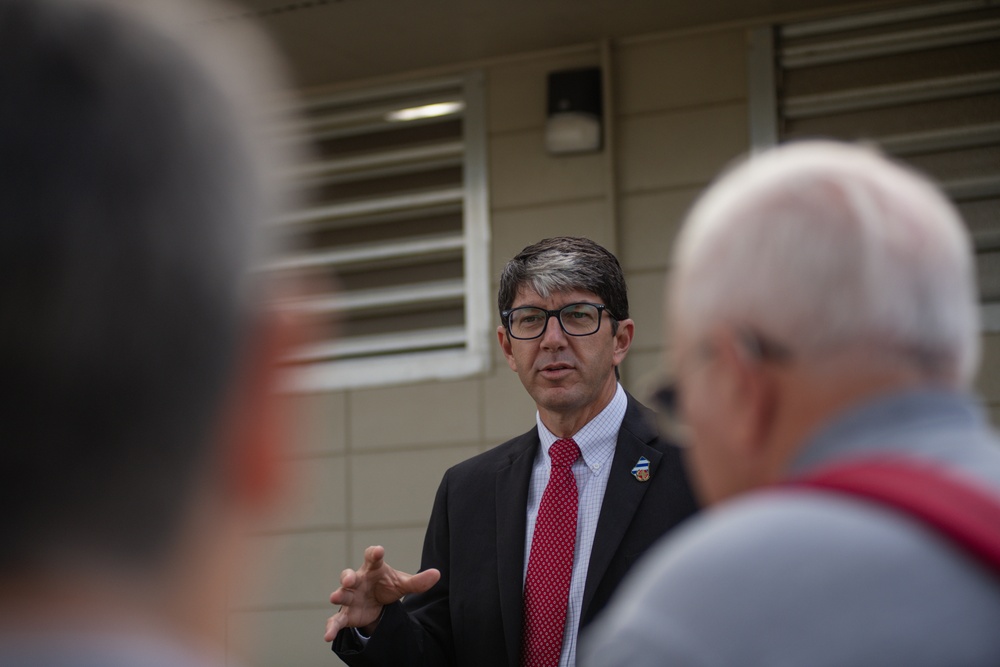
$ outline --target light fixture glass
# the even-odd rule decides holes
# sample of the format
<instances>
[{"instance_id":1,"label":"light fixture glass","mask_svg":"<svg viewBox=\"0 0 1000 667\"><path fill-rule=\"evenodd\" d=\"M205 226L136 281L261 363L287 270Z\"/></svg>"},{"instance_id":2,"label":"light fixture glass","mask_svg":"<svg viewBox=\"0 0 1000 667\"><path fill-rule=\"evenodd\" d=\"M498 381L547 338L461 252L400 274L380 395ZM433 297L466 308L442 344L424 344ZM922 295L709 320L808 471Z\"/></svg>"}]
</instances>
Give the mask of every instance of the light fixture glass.
<instances>
[{"instance_id":1,"label":"light fixture glass","mask_svg":"<svg viewBox=\"0 0 1000 667\"><path fill-rule=\"evenodd\" d=\"M601 118L589 113L572 111L554 113L547 120L545 130L545 143L547 151L552 154L567 154L589 152L600 150L602 141L601 132Z\"/></svg>"},{"instance_id":2,"label":"light fixture glass","mask_svg":"<svg viewBox=\"0 0 1000 667\"><path fill-rule=\"evenodd\" d=\"M385 115L386 120L392 122L402 122L428 118L455 114L461 112L465 107L464 101L449 101L401 109L390 112Z\"/></svg>"}]
</instances>

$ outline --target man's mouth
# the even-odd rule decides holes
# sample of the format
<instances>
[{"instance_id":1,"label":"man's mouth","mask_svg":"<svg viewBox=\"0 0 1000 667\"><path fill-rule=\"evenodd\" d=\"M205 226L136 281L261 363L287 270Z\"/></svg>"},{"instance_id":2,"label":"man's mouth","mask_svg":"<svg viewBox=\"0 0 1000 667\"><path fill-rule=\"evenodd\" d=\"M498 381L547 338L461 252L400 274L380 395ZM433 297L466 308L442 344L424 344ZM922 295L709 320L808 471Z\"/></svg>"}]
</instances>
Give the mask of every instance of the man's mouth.
<instances>
[{"instance_id":1,"label":"man's mouth","mask_svg":"<svg viewBox=\"0 0 1000 667\"><path fill-rule=\"evenodd\" d=\"M569 373L573 368L570 364L562 363L553 363L545 366L541 369L541 375L548 379L558 379Z\"/></svg>"}]
</instances>

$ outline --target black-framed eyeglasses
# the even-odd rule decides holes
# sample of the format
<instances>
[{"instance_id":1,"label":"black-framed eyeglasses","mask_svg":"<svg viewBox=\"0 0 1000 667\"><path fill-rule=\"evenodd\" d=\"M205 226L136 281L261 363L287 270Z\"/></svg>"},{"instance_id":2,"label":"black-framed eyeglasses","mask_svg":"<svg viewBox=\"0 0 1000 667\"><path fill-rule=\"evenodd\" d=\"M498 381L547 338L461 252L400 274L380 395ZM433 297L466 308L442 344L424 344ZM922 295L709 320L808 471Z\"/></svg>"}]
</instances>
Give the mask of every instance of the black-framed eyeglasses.
<instances>
[{"instance_id":1,"label":"black-framed eyeglasses","mask_svg":"<svg viewBox=\"0 0 1000 667\"><path fill-rule=\"evenodd\" d=\"M533 306L524 306L500 312L501 317L510 337L521 340L530 340L543 336L550 318L556 317L564 333L570 336L585 336L594 334L600 329L602 313L607 309L605 305L580 302L567 305L559 309L549 310ZM613 318L609 312L609 317Z\"/></svg>"},{"instance_id":2,"label":"black-framed eyeglasses","mask_svg":"<svg viewBox=\"0 0 1000 667\"><path fill-rule=\"evenodd\" d=\"M658 424L661 434L676 444L683 446L690 444L690 429L682 417L680 409L680 389L675 381L667 380L658 385L649 396L650 405L656 413ZM747 328L742 328L737 331L738 339L749 354L755 359L762 362L784 363L792 359L794 355L790 348ZM713 348L706 343L699 348L702 358L710 358L714 353Z\"/></svg>"},{"instance_id":3,"label":"black-framed eyeglasses","mask_svg":"<svg viewBox=\"0 0 1000 667\"><path fill-rule=\"evenodd\" d=\"M740 341L753 358L759 361L774 362L785 362L794 357L791 349L782 343L778 342L750 329L742 328L737 333Z\"/></svg>"},{"instance_id":4,"label":"black-framed eyeglasses","mask_svg":"<svg viewBox=\"0 0 1000 667\"><path fill-rule=\"evenodd\" d=\"M674 382L664 382L653 390L649 398L650 405L656 414L658 428L662 437L680 446L687 446L690 442L690 432L688 427L681 417L679 406L679 388Z\"/></svg>"}]
</instances>

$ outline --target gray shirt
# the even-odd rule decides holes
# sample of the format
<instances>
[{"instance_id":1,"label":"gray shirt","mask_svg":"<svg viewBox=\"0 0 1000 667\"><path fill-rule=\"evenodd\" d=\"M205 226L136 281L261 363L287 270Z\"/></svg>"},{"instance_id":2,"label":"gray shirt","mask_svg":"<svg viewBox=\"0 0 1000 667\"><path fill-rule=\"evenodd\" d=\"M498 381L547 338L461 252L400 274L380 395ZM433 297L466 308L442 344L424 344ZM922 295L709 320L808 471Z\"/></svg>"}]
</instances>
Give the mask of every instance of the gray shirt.
<instances>
[{"instance_id":1,"label":"gray shirt","mask_svg":"<svg viewBox=\"0 0 1000 667\"><path fill-rule=\"evenodd\" d=\"M67 622L67 631L65 635L37 635L11 636L8 630L0 630L0 667L226 667L225 655L210 656L187 647L175 644L166 639L160 639L79 633L70 627L71 622ZM238 664L234 661L229 661L230 667Z\"/></svg>"},{"instance_id":2,"label":"gray shirt","mask_svg":"<svg viewBox=\"0 0 1000 667\"><path fill-rule=\"evenodd\" d=\"M672 534L645 557L619 591L618 596L583 638L580 665L752 666L850 665L1000 665L1000 578L929 529L891 510L856 499L811 491L783 491L779 494L762 492L720 505ZM966 474L1000 493L1000 447L980 408L971 398L957 393L928 391L897 394L863 405L831 423L806 444L789 472L792 476L866 455L896 453L917 456Z\"/></svg>"}]
</instances>

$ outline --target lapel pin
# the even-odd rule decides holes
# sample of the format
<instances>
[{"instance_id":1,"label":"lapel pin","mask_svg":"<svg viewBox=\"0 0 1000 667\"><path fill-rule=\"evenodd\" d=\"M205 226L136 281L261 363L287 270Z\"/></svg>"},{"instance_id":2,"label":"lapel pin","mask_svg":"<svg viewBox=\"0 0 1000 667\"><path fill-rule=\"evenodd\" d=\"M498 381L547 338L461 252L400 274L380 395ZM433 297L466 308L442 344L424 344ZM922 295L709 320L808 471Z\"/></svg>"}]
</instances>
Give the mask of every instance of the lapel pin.
<instances>
[{"instance_id":1,"label":"lapel pin","mask_svg":"<svg viewBox=\"0 0 1000 667\"><path fill-rule=\"evenodd\" d=\"M632 475L640 482L645 482L650 479L649 462L643 455L638 461L631 471Z\"/></svg>"}]
</instances>

